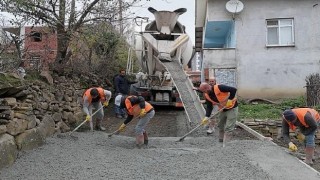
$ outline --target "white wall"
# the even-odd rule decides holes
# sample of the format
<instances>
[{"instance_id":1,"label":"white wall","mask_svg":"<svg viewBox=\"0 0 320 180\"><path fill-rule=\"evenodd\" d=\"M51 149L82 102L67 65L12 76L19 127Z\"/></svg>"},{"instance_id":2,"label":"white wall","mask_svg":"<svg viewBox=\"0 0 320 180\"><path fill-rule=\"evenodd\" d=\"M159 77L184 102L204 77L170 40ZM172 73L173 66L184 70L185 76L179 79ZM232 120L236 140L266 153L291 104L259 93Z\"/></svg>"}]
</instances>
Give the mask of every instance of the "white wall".
<instances>
[{"instance_id":1,"label":"white wall","mask_svg":"<svg viewBox=\"0 0 320 180\"><path fill-rule=\"evenodd\" d=\"M225 64L232 64L235 60L237 71L237 81L238 95L245 98L252 98L256 97L265 98L279 98L299 96L304 94L305 90L305 78L312 73L318 73L320 69L320 3L316 0L270 0L266 1L256 0L242 0L244 7L243 11L239 14L235 16L236 40L235 59L231 60L226 59L221 56L216 54L214 50L204 50L204 57L207 67L212 68L217 66L218 59ZM295 47L280 47L266 48L266 27L265 20L273 18L294 18L295 32ZM225 4L228 0L210 0L208 6L208 18L210 21L217 20L228 20L232 19L232 15L225 10ZM224 61L231 61L230 63Z\"/></svg>"}]
</instances>

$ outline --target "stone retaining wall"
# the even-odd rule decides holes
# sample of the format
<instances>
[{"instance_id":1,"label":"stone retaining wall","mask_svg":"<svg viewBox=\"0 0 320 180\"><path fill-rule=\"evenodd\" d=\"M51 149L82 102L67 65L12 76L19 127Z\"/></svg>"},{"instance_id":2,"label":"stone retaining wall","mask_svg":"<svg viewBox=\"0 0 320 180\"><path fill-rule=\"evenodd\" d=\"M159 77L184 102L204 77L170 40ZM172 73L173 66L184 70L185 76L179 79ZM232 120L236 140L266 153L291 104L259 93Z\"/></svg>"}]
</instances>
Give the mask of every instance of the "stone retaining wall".
<instances>
[{"instance_id":1,"label":"stone retaining wall","mask_svg":"<svg viewBox=\"0 0 320 180\"><path fill-rule=\"evenodd\" d=\"M9 86L0 88L0 96L6 98L0 98L0 168L2 168L12 164L15 160L19 151L28 150L41 146L45 142L45 138L52 135L56 132L66 132L70 130L69 126L83 120L84 118L80 103L83 91L79 86L79 81L67 80L63 77L55 77L52 85L41 81L37 81L30 83L23 82L25 83L17 87Z\"/></svg>"},{"instance_id":2,"label":"stone retaining wall","mask_svg":"<svg viewBox=\"0 0 320 180\"><path fill-rule=\"evenodd\" d=\"M268 120L250 119L244 119L246 120L242 120L241 122L249 127L254 130L267 137L271 137L274 139L278 138L278 139L282 137L281 133L282 121L283 120ZM316 144L319 144L320 146L320 131L318 131L316 135ZM294 138L296 137L296 132L290 130L290 136Z\"/></svg>"}]
</instances>

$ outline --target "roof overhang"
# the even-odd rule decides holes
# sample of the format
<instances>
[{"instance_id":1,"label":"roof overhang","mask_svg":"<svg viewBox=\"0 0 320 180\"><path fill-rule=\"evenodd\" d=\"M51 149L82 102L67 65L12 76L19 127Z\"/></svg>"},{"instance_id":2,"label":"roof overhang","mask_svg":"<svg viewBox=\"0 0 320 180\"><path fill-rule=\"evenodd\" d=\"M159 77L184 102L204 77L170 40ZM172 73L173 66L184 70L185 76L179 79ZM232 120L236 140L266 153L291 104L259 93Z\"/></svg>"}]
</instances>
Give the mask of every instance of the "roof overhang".
<instances>
[{"instance_id":1,"label":"roof overhang","mask_svg":"<svg viewBox=\"0 0 320 180\"><path fill-rule=\"evenodd\" d=\"M196 0L195 5L195 27L204 27L205 25L206 16L207 12L207 0Z\"/></svg>"}]
</instances>

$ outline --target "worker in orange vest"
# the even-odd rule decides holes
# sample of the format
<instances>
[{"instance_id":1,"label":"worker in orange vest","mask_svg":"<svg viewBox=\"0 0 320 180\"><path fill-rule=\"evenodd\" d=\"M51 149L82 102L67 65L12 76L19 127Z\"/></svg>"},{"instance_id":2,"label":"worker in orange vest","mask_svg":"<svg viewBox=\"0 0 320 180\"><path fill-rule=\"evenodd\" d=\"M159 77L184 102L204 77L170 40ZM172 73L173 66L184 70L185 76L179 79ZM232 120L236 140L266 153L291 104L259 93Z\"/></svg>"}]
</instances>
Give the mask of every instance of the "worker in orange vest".
<instances>
[{"instance_id":1,"label":"worker in orange vest","mask_svg":"<svg viewBox=\"0 0 320 180\"><path fill-rule=\"evenodd\" d=\"M296 130L296 127L299 127L300 131L304 136L302 136L298 134L298 139L304 138L306 156L305 163L309 164L313 164L312 160L314 156L315 142L315 135L318 128L320 124L320 117L319 113L315 110L310 108L296 108L294 109L288 109L283 112L282 117L283 118L282 125L282 135L284 139L285 142L287 142L291 151L297 151L297 147L291 140L289 136L289 129Z\"/></svg>"},{"instance_id":2,"label":"worker in orange vest","mask_svg":"<svg viewBox=\"0 0 320 180\"><path fill-rule=\"evenodd\" d=\"M215 132L215 128L217 120L216 121L216 117L212 117L210 120L210 123L209 123L205 126L207 130L207 135L209 135ZM216 85L216 78L214 77L209 77L208 82L209 85L212 86ZM193 86L193 90L197 90L195 91L200 92L203 93L198 89L200 88L194 87ZM201 103L211 103L210 101L202 100L201 99ZM218 107L216 106L212 107L216 110L218 110ZM205 92L204 95L205 96L207 96Z\"/></svg>"},{"instance_id":3,"label":"worker in orange vest","mask_svg":"<svg viewBox=\"0 0 320 180\"><path fill-rule=\"evenodd\" d=\"M208 123L207 135L209 135L213 133L214 131L215 133L216 120L217 122L216 117L214 117L210 119L210 123ZM208 84L213 87L215 84L216 86L216 81L215 77L209 77ZM220 109L216 106L212 107L216 110ZM205 102L209 103L211 102L207 101ZM203 95L206 96L207 96L207 94Z\"/></svg>"},{"instance_id":4,"label":"worker in orange vest","mask_svg":"<svg viewBox=\"0 0 320 180\"><path fill-rule=\"evenodd\" d=\"M96 127L95 125L96 130L106 131L105 130L107 129L102 126L102 120L104 117L104 112L102 108L102 102L104 107L108 106L110 98L111 98L111 91L105 90L103 88L99 87L93 87L95 88L90 88L86 90L83 96L83 110L87 115L86 114L86 119L90 124L90 128L92 132L93 130L93 123L91 115L92 113L92 109L95 108L96 110L101 109L95 114L96 118Z\"/></svg>"},{"instance_id":5,"label":"worker in orange vest","mask_svg":"<svg viewBox=\"0 0 320 180\"><path fill-rule=\"evenodd\" d=\"M219 142L224 142L224 144L231 139L233 129L234 130L237 119L238 113L238 105L236 97L235 98L237 89L233 87L225 85L216 84L213 86L211 86L207 83L200 83L199 90L205 94L206 101L210 101L207 104L206 112L205 116L201 122L204 125L209 123L209 118L212 112L214 104L215 106L216 104L221 111L219 114L219 121L218 125L219 131Z\"/></svg>"},{"instance_id":6,"label":"worker in orange vest","mask_svg":"<svg viewBox=\"0 0 320 180\"><path fill-rule=\"evenodd\" d=\"M148 136L146 131L145 128L150 120L154 117L155 113L153 106L149 103L145 101L145 99L141 96L123 96L121 100L121 102L120 107L125 109L126 110L128 115L126 119L121 125L118 129L118 131L123 132L125 131L126 127L127 124L135 118L140 118L135 127L136 141L136 145L139 149L140 148L144 145L148 145Z\"/></svg>"}]
</instances>

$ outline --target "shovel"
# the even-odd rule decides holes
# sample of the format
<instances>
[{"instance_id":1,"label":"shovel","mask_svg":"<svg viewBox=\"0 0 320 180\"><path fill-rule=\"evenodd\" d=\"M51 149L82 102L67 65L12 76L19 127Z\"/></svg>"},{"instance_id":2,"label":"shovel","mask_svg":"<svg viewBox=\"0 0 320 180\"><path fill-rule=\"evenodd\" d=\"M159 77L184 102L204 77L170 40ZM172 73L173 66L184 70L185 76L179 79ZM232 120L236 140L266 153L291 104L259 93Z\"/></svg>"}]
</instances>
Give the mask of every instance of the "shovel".
<instances>
[{"instance_id":1,"label":"shovel","mask_svg":"<svg viewBox=\"0 0 320 180\"><path fill-rule=\"evenodd\" d=\"M109 138L116 134L119 134L120 132L118 128L117 130L108 135ZM131 122L135 120L141 116L138 116L134 118L128 123L127 124L127 125Z\"/></svg>"},{"instance_id":2,"label":"shovel","mask_svg":"<svg viewBox=\"0 0 320 180\"><path fill-rule=\"evenodd\" d=\"M201 123L194 128L179 139L178 142L180 142L184 140L185 138L186 137L196 130L203 125ZM220 113L220 112L224 110L224 108L221 109L215 113L211 116L210 117L209 119L215 116Z\"/></svg>"},{"instance_id":3,"label":"shovel","mask_svg":"<svg viewBox=\"0 0 320 180\"><path fill-rule=\"evenodd\" d=\"M73 130L67 135L69 136L76 140L79 138L75 136L72 136L72 132L73 133L77 130L84 124L88 121L86 120L85 120ZM97 112L101 110L104 106L101 107L92 114L91 117L93 117ZM63 137L63 134L58 134L57 136L61 138Z\"/></svg>"}]
</instances>

